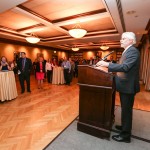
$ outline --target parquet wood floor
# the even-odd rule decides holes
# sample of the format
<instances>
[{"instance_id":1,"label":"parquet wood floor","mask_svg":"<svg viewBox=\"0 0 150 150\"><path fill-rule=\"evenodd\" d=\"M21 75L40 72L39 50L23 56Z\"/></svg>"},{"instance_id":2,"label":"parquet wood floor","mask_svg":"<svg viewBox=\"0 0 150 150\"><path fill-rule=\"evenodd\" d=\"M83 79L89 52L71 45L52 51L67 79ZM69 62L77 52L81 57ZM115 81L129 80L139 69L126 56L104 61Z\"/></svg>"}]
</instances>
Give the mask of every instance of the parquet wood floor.
<instances>
[{"instance_id":1,"label":"parquet wood floor","mask_svg":"<svg viewBox=\"0 0 150 150\"><path fill-rule=\"evenodd\" d=\"M145 85L141 85L140 88L140 92L136 94L134 104L134 109L142 110L146 111L150 111L150 91L148 92L149 91L145 91L144 86ZM117 91L116 95L116 99L115 103L116 105L120 105L119 94Z\"/></svg>"},{"instance_id":2,"label":"parquet wood floor","mask_svg":"<svg viewBox=\"0 0 150 150\"><path fill-rule=\"evenodd\" d=\"M34 77L32 77L31 84L31 88L32 92L30 93L19 94L19 96L14 100L5 102L0 104L0 115L1 113L0 122L0 150L41 150L52 140L69 124L78 116L78 85L74 83L70 86L60 85L52 85L45 82L44 85L44 89L37 89L37 85ZM19 88L20 88L18 81L17 82L18 93L20 92Z\"/></svg>"},{"instance_id":3,"label":"parquet wood floor","mask_svg":"<svg viewBox=\"0 0 150 150\"><path fill-rule=\"evenodd\" d=\"M11 101L0 103L0 150L41 150L48 144L68 125L78 116L78 103L79 89L77 84L77 79L74 79L71 86L59 85L54 85L44 82L44 89L37 89L37 83L33 75L31 78L31 94L29 93L20 94L20 86L17 78L17 87L19 95L17 98ZM135 108L141 109L145 109L150 111L150 93L143 90L136 96L135 104ZM116 104L120 105L119 104L119 98L117 92L116 99Z\"/></svg>"}]
</instances>

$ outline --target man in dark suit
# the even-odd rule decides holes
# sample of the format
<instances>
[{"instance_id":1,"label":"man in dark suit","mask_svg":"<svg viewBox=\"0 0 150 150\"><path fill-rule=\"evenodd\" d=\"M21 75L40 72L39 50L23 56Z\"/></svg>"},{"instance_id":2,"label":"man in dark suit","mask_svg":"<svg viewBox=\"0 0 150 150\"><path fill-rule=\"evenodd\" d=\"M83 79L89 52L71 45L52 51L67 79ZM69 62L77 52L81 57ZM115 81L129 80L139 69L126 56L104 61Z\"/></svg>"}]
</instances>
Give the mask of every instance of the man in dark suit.
<instances>
[{"instance_id":1,"label":"man in dark suit","mask_svg":"<svg viewBox=\"0 0 150 150\"><path fill-rule=\"evenodd\" d=\"M97 62L97 66L101 66L108 67L108 71L111 72L117 72L115 79L116 85L116 89L119 93L120 94L121 108L121 126L117 125L116 124L116 129L121 130L120 134L112 136L112 139L119 142L123 142L130 143L131 141L132 118L132 109L133 107L135 94L140 91L139 80L140 57L140 55L139 50L132 45L136 43L136 38L134 33L132 32L126 32L122 34L122 39L120 40L121 46L122 47L126 50L124 50L122 56L120 59L119 64L114 63L110 63L102 61Z\"/></svg>"},{"instance_id":2,"label":"man in dark suit","mask_svg":"<svg viewBox=\"0 0 150 150\"><path fill-rule=\"evenodd\" d=\"M20 80L21 90L22 90L21 93L24 93L25 91L24 81L26 80L27 86L27 92L31 92L30 87L30 73L32 68L32 64L31 59L30 59L26 57L26 53L24 52L21 53L21 58L19 59L17 63L18 68L19 82Z\"/></svg>"}]
</instances>

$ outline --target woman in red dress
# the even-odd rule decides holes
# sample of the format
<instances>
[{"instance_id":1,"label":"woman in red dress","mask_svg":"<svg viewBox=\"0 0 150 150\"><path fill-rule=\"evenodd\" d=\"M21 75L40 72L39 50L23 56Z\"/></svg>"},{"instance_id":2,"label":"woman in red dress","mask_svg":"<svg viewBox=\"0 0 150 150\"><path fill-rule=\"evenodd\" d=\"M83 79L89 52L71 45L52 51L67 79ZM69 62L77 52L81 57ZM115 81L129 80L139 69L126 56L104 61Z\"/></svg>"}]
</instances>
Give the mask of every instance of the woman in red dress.
<instances>
[{"instance_id":1,"label":"woman in red dress","mask_svg":"<svg viewBox=\"0 0 150 150\"><path fill-rule=\"evenodd\" d=\"M44 58L40 56L39 59L39 60L36 64L36 78L38 81L38 89L43 89L43 83L45 71L45 65Z\"/></svg>"}]
</instances>

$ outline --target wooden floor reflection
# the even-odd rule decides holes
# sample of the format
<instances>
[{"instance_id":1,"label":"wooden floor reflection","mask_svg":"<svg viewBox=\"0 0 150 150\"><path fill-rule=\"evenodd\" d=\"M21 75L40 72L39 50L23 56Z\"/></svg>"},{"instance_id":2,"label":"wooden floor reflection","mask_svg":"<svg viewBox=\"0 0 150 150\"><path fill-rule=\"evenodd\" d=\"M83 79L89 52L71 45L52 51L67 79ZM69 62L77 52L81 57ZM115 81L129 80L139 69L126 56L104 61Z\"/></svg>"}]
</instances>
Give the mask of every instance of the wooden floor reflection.
<instances>
[{"instance_id":1,"label":"wooden floor reflection","mask_svg":"<svg viewBox=\"0 0 150 150\"><path fill-rule=\"evenodd\" d=\"M0 103L0 115L1 113L0 121L0 150L41 150L51 141L72 121L78 116L78 111L79 89L77 84L77 79L74 79L71 86L61 85L54 85L44 82L44 89L37 89L37 83L33 75L31 78L31 94L26 92L24 94L20 94L20 88L19 83L17 78L17 85L19 96L14 100L2 103ZM145 92L143 88L142 92L138 93L136 97L135 104L135 108L150 111L150 92ZM117 93L116 98L116 104L119 105L119 98Z\"/></svg>"},{"instance_id":2,"label":"wooden floor reflection","mask_svg":"<svg viewBox=\"0 0 150 150\"><path fill-rule=\"evenodd\" d=\"M140 92L136 94L134 104L134 109L136 109L146 111L150 111L150 91L148 92L149 91L145 91L144 86L145 85L141 85L140 88ZM119 95L118 91L116 94L116 99L115 103L116 105L120 105Z\"/></svg>"},{"instance_id":3,"label":"wooden floor reflection","mask_svg":"<svg viewBox=\"0 0 150 150\"><path fill-rule=\"evenodd\" d=\"M0 150L41 150L52 140L72 121L78 116L78 87L75 80L71 86L59 85L51 85L44 81L44 89L37 89L37 85L36 80L32 76L31 83L31 94L26 92L23 94L19 94L19 96L14 100L2 103L0 103L0 115L1 113L0 122ZM19 88L20 86L17 80L18 93L20 92Z\"/></svg>"}]
</instances>

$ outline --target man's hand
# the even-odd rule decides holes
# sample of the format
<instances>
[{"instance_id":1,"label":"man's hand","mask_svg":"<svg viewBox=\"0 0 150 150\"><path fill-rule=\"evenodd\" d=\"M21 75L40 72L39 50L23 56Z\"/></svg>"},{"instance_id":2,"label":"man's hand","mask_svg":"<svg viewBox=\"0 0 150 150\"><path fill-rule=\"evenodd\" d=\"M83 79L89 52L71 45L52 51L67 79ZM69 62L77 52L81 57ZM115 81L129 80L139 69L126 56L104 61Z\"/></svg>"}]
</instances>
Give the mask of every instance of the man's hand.
<instances>
[{"instance_id":1,"label":"man's hand","mask_svg":"<svg viewBox=\"0 0 150 150\"><path fill-rule=\"evenodd\" d=\"M109 63L104 61L100 61L95 65L97 66L108 67L109 65Z\"/></svg>"}]
</instances>

